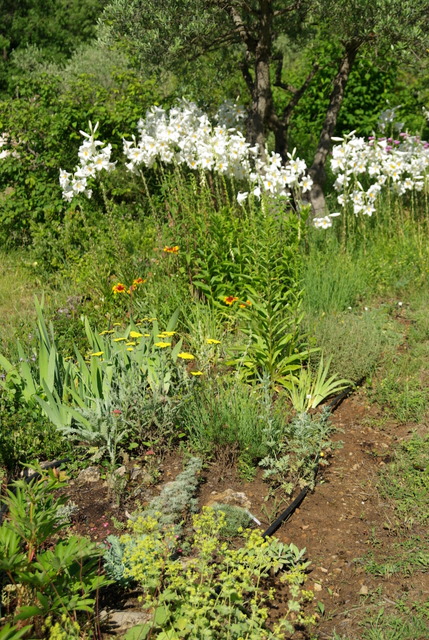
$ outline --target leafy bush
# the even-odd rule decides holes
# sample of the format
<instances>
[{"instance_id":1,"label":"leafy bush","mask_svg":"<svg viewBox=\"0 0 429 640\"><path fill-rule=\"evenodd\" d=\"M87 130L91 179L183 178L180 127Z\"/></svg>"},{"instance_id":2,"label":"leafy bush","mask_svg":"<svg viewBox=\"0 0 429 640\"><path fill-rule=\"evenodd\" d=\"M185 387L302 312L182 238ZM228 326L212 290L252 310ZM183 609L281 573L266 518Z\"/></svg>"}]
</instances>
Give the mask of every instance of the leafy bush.
<instances>
[{"instance_id":1,"label":"leafy bush","mask_svg":"<svg viewBox=\"0 0 429 640\"><path fill-rule=\"evenodd\" d=\"M44 626L48 617L61 628L65 614L65 626L70 623L78 628L77 611L93 612L95 601L91 594L109 581L99 573L98 567L101 550L86 539L74 535L47 547L46 542L57 534L66 525L58 519L58 508L67 501L65 497L55 498L55 491L63 487L65 483L59 482L52 471L39 470L40 476L28 483L23 480L15 481L12 488L2 500L10 513L0 526L0 560L2 601L6 602L6 622L18 621L31 621L35 637L43 637Z\"/></svg>"},{"instance_id":2,"label":"leafy bush","mask_svg":"<svg viewBox=\"0 0 429 640\"><path fill-rule=\"evenodd\" d=\"M323 408L322 413L312 416L305 412L296 415L281 434L276 433L274 425L269 425L266 434L269 454L258 464L265 469L263 477L268 480L272 486L281 488L285 493L290 494L298 487L302 488L306 486L313 487L315 482L315 470L317 464L324 465L324 449L331 448L333 444L329 437L334 429L329 419L330 415L330 408Z\"/></svg>"},{"instance_id":3,"label":"leafy bush","mask_svg":"<svg viewBox=\"0 0 429 640\"><path fill-rule=\"evenodd\" d=\"M190 444L195 450L211 454L227 450L232 459L238 459L244 467L253 463L265 455L267 448L264 435L270 413L269 408L265 405L263 395L260 391L233 378L212 380L202 383L188 401L183 404L181 415L182 429L187 433ZM280 416L272 418L284 426Z\"/></svg>"},{"instance_id":4,"label":"leafy bush","mask_svg":"<svg viewBox=\"0 0 429 640\"><path fill-rule=\"evenodd\" d=\"M283 638L285 633L294 634L295 625L311 626L316 618L303 612L303 603L313 599L313 593L304 589L305 570L309 563L303 560L304 553L294 545L286 545L275 539L263 538L259 531L244 531L245 545L238 549L230 549L226 543L219 544L219 535L225 525L225 515L205 507L201 514L194 516L193 523L194 533L191 548L191 556L184 561L172 559L171 552L176 542L170 531L161 529L155 518L148 518L137 525L140 534L144 525L145 535L136 539L132 536L123 537L125 547L124 557L128 567L127 571L144 589L144 608L153 613L152 621L139 626L127 633L128 638L138 637L145 638L155 633L158 638L173 635L177 638L205 638L209 629L212 638L230 640L246 637L256 640L273 640ZM287 613L269 629L267 623L270 600L275 598L275 589L269 586L269 576L280 572L279 582L287 586Z\"/></svg>"},{"instance_id":5,"label":"leafy bush","mask_svg":"<svg viewBox=\"0 0 429 640\"><path fill-rule=\"evenodd\" d=\"M343 377L356 382L365 377L371 375L392 347L396 345L398 340L390 320L385 310L383 308L376 310L365 311L359 315L350 311L343 314L329 314L307 319L309 331L314 337L315 342L330 359L331 371L336 371ZM317 351L310 357L316 367L320 356Z\"/></svg>"},{"instance_id":6,"label":"leafy bush","mask_svg":"<svg viewBox=\"0 0 429 640\"><path fill-rule=\"evenodd\" d=\"M46 417L38 406L29 407L20 403L16 403L4 397L4 393L0 391L0 466L6 469L10 477L15 477L22 464L27 464L35 460L50 460L60 457L73 455L73 449Z\"/></svg>"},{"instance_id":7,"label":"leafy bush","mask_svg":"<svg viewBox=\"0 0 429 640\"><path fill-rule=\"evenodd\" d=\"M73 241L79 256L85 254L85 239L88 235L88 221L73 207L67 207L62 199L58 181L58 168L73 165L79 138L77 130L85 126L88 120L103 122L104 131L116 149L122 146L121 136L130 125L135 125L144 105L154 101L154 83L149 80L144 80L127 70L119 70L115 77L114 86L105 87L95 84L91 75L83 75L72 80L65 89L62 84L61 76L42 75L23 78L16 98L0 101L0 131L6 133L11 154L0 161L1 240L6 246L36 244L40 258L44 258L45 267L59 267L63 262L63 254L57 253L55 245L59 241L62 250L68 256L72 257L69 228L68 242L64 242L63 232L75 212L80 223L72 221L75 231ZM91 232L96 239L96 228L100 221L93 207L86 207L86 213L89 217ZM84 231L81 239L78 234L79 229Z\"/></svg>"}]
</instances>

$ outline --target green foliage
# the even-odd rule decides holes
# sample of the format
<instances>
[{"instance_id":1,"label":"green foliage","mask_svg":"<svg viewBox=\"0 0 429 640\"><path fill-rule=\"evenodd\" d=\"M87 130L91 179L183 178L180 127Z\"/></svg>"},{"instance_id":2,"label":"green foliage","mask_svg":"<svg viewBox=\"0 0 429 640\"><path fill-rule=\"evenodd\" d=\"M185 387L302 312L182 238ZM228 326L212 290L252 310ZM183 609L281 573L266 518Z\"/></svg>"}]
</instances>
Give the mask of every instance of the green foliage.
<instances>
[{"instance_id":1,"label":"green foliage","mask_svg":"<svg viewBox=\"0 0 429 640\"><path fill-rule=\"evenodd\" d=\"M263 477L268 480L274 488L280 487L282 492L290 494L294 491L296 487L314 486L316 464L324 465L324 449L331 448L333 444L329 437L334 429L329 419L330 413L329 408L324 408L321 413L313 416L307 413L301 413L295 416L281 434L277 433L274 424L267 426L266 437L269 453L259 464L265 469Z\"/></svg>"},{"instance_id":2,"label":"green foliage","mask_svg":"<svg viewBox=\"0 0 429 640\"><path fill-rule=\"evenodd\" d=\"M20 403L16 403L4 397L4 393L0 393L0 466L7 470L9 476L15 476L21 465L39 459L46 459L50 460L67 455L73 454L73 450L69 443L65 441L51 422L47 419L38 406L29 407Z\"/></svg>"},{"instance_id":3,"label":"green foliage","mask_svg":"<svg viewBox=\"0 0 429 640\"><path fill-rule=\"evenodd\" d=\"M240 351L242 355L227 362L239 367L239 376L245 379L262 379L267 378L271 384L289 388L292 373L299 369L303 361L309 354L303 333L299 330L303 315L298 315L299 311L300 301L295 298L292 291L289 296L273 289L267 293L268 301L253 302L250 310L246 312L246 316L241 328L247 339L246 345L234 347L234 351Z\"/></svg>"},{"instance_id":4,"label":"green foliage","mask_svg":"<svg viewBox=\"0 0 429 640\"><path fill-rule=\"evenodd\" d=\"M415 434L408 440L404 441L396 451L394 461L384 469L381 478L380 486L382 493L392 499L396 510L399 516L407 526L412 526L414 522L426 523L429 518L429 502L428 498L429 478L428 472L429 464L429 438Z\"/></svg>"},{"instance_id":5,"label":"green foliage","mask_svg":"<svg viewBox=\"0 0 429 640\"><path fill-rule=\"evenodd\" d=\"M200 480L200 473L202 466L202 460L197 457L193 457L188 461L184 470L170 483L164 486L159 496L153 498L148 506L139 514L134 526L137 531L139 518L156 518L161 527L180 524L183 520L187 512L195 512L197 508L197 501L194 497Z\"/></svg>"},{"instance_id":6,"label":"green foliage","mask_svg":"<svg viewBox=\"0 0 429 640\"><path fill-rule=\"evenodd\" d=\"M65 87L61 76L43 74L24 78L16 88L17 97L6 99L0 102L0 131L7 133L11 154L0 162L1 238L6 246L34 244L38 257L46 269L62 266L65 258L75 261L96 245L100 237L100 230L107 232L109 220L100 219L96 209L104 204L100 193L93 203L86 203L83 209L68 205L62 199L58 179L59 168L73 166L80 137L77 130L85 127L88 120L103 122L103 135L107 136L116 150L122 148L122 136L135 126L144 109L156 99L154 83L127 69L112 71L111 83L97 84L91 74L69 78ZM130 225L136 214L127 210ZM114 216L120 220L125 211L115 212ZM126 199L130 192L129 188L127 193L121 192ZM126 225L121 225L122 234ZM130 232L127 240L133 239Z\"/></svg>"},{"instance_id":7,"label":"green foliage","mask_svg":"<svg viewBox=\"0 0 429 640\"><path fill-rule=\"evenodd\" d=\"M368 270L359 258L348 252L342 252L335 240L328 237L323 239L323 246L318 249L317 247L310 249L310 254L305 262L304 279L304 308L307 312L317 314L322 312L331 313L338 311L345 311L348 307L352 307L364 296L367 291Z\"/></svg>"},{"instance_id":8,"label":"green foliage","mask_svg":"<svg viewBox=\"0 0 429 640\"><path fill-rule=\"evenodd\" d=\"M394 328L391 318L386 313L387 309L382 308L378 309L372 309L359 314L350 311L343 314L333 313L323 314L317 317L307 317L308 329L309 333L313 336L316 344L331 360L331 371L338 371L340 375L356 382L371 375L383 360L388 360L388 355L397 345L400 339ZM317 366L318 356L317 352L311 355L312 366Z\"/></svg>"},{"instance_id":9,"label":"green foliage","mask_svg":"<svg viewBox=\"0 0 429 640\"><path fill-rule=\"evenodd\" d=\"M311 163L326 113L332 88L332 71L338 66L341 53L341 49L333 39L321 39L316 45L299 51L289 63L289 75L291 83L296 86L300 86L314 61L318 62L319 68L314 78L293 113L290 130L290 146L298 148L301 156ZM390 101L394 104L401 102L397 97L398 71L397 61L392 59L375 62L368 53L361 52L358 56L350 75L336 126L336 135L342 135L355 129L359 135L371 135L376 126L379 115ZM279 106L286 104L287 94L276 88L274 94ZM420 107L414 111L421 111Z\"/></svg>"},{"instance_id":10,"label":"green foliage","mask_svg":"<svg viewBox=\"0 0 429 640\"><path fill-rule=\"evenodd\" d=\"M98 575L98 561L101 551L86 539L72 536L46 548L46 541L56 535L65 525L58 520L58 508L67 501L65 497L56 498L53 493L64 486L51 471L44 471L39 468L40 477L28 483L23 480L16 481L3 500L9 511L8 519L3 522L0 528L0 566L2 573L2 598L7 594L6 622L21 620L31 620L38 638L44 622L49 615L59 619L64 615L74 621L78 611L92 611L95 601L90 594L108 582L105 577Z\"/></svg>"},{"instance_id":11,"label":"green foliage","mask_svg":"<svg viewBox=\"0 0 429 640\"><path fill-rule=\"evenodd\" d=\"M140 332L134 322L114 336L115 330L106 330L100 334L93 331L85 317L85 329L90 348L89 353L84 357L76 347L74 357L65 358L57 352L52 325L49 332L43 317L43 304L37 303L37 364L32 370L19 343L18 348L22 360L16 368L2 355L0 361L6 373L0 382L17 405L21 402L31 409L37 401L45 414L61 433L97 448L97 458L107 454L113 466L116 461L118 448L132 431L137 438L142 436L149 437L151 426L156 425L156 438L160 440L174 434L174 417L186 391L191 382L180 363L182 356L182 339L175 340L175 345L170 348L179 311L171 317L164 332L160 333L158 322L152 318Z\"/></svg>"},{"instance_id":12,"label":"green foliage","mask_svg":"<svg viewBox=\"0 0 429 640\"><path fill-rule=\"evenodd\" d=\"M263 401L262 392L233 378L208 380L197 387L192 397L183 406L181 413L182 427L188 435L190 445L198 451L222 454L227 446L229 455L238 459L242 463L252 464L266 454L266 445L264 435L269 411ZM279 429L284 423L279 416L274 416Z\"/></svg>"},{"instance_id":13,"label":"green foliage","mask_svg":"<svg viewBox=\"0 0 429 640\"><path fill-rule=\"evenodd\" d=\"M131 536L123 536L126 548L124 556L129 567L126 572L139 582L145 593L144 607L154 611L153 620L128 633L129 638L135 637L134 631L144 638L155 633L157 638L205 638L210 629L211 637L231 640L246 637L256 640L283 638L285 633L293 633L295 624L309 626L314 623L314 616L306 616L302 610L302 604L313 597L312 592L304 589L305 573L308 563L303 560L304 553L292 544L287 546L276 539L264 539L259 531L244 532L244 546L238 549L230 549L226 543L219 544L219 535L225 525L225 515L205 507L202 513L193 518L194 532L190 556L184 563L171 557L173 537L169 531L162 531L154 517L136 525L138 535L144 527L145 535L136 539ZM272 632L267 627L269 600L275 597L274 588L267 590L269 575L278 573L288 592L288 613L274 625Z\"/></svg>"},{"instance_id":14,"label":"green foliage","mask_svg":"<svg viewBox=\"0 0 429 640\"><path fill-rule=\"evenodd\" d=\"M328 397L344 389L352 383L348 380L344 379L338 379L337 373L328 378L331 364L331 357L324 363L323 356L321 356L317 370L314 372L309 368L303 368L291 378L291 387L287 391L294 409L299 413L303 413L315 408Z\"/></svg>"},{"instance_id":15,"label":"green foliage","mask_svg":"<svg viewBox=\"0 0 429 640\"><path fill-rule=\"evenodd\" d=\"M0 631L0 640L18 640L22 638L30 631L32 625L28 625L22 628L21 625L13 625L13 626L9 623L5 624Z\"/></svg>"},{"instance_id":16,"label":"green foliage","mask_svg":"<svg viewBox=\"0 0 429 640\"><path fill-rule=\"evenodd\" d=\"M218 503L211 504L211 509L215 512L219 511L223 513L225 518L225 523L219 533L222 537L229 538L235 538L245 529L250 527L251 522L251 518L248 512L244 509L235 505Z\"/></svg>"},{"instance_id":17,"label":"green foliage","mask_svg":"<svg viewBox=\"0 0 429 640\"><path fill-rule=\"evenodd\" d=\"M391 372L376 386L374 397L378 403L385 407L390 414L401 423L405 423L410 422L417 423L421 422L429 407L429 395L426 389L422 389L418 378L408 378L402 377L399 373Z\"/></svg>"},{"instance_id":18,"label":"green foliage","mask_svg":"<svg viewBox=\"0 0 429 640\"><path fill-rule=\"evenodd\" d=\"M2 0L0 4L0 11L3 17L0 29L0 43L3 53L0 65L0 91L7 86L8 76L15 71L9 59L11 52L24 51L28 45L32 45L32 53L37 52L46 59L51 60L63 61L79 44L88 40L95 35L95 21L99 11L102 7L100 0L74 0L70 2L63 0L49 0L43 3L36 0L31 0L17 4L11 0Z\"/></svg>"},{"instance_id":19,"label":"green foliage","mask_svg":"<svg viewBox=\"0 0 429 640\"><path fill-rule=\"evenodd\" d=\"M428 617L424 611L414 613L414 607L409 607L405 615L401 615L400 607L398 606L398 611L393 613L389 613L382 607L376 615L365 620L362 631L362 640L413 640L416 638L423 637L427 633Z\"/></svg>"},{"instance_id":20,"label":"green foliage","mask_svg":"<svg viewBox=\"0 0 429 640\"><path fill-rule=\"evenodd\" d=\"M200 479L200 473L203 461L199 458L193 457L189 461L183 471L171 482L166 484L162 489L159 496L152 499L149 504L143 511L132 514L131 525L138 536L137 540L146 536L148 529L152 530L148 523L156 523L156 528L169 531L172 538L172 548L174 548L173 540L177 543L185 517L191 512L195 512L197 508L197 502L195 495ZM115 536L107 536L107 547L104 553L105 567L108 576L114 580L124 585L129 584L133 576L129 569L126 558L126 554L129 550L130 545L135 543L128 537L123 537L119 539Z\"/></svg>"}]
</instances>

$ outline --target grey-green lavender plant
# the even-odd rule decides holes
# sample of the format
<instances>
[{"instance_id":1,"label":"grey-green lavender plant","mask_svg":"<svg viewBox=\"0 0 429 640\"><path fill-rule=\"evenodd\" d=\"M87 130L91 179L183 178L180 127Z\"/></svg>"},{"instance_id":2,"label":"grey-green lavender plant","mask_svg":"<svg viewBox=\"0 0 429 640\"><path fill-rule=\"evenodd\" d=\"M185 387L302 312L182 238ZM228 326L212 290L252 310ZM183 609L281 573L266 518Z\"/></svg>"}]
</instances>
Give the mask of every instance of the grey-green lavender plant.
<instances>
[{"instance_id":1,"label":"grey-green lavender plant","mask_svg":"<svg viewBox=\"0 0 429 640\"><path fill-rule=\"evenodd\" d=\"M199 475L202 465L202 459L193 456L189 461L184 470L177 476L175 480L166 484L157 497L153 498L149 504L142 512L138 512L132 515L132 519L142 516L151 517L157 520L161 529L164 527L174 525L176 536L180 535L183 521L187 513L197 512L197 501L194 496L199 483ZM124 546L116 536L109 536L107 540L108 546L104 554L105 569L108 577L124 585L128 581L124 576L125 567L123 560Z\"/></svg>"}]
</instances>

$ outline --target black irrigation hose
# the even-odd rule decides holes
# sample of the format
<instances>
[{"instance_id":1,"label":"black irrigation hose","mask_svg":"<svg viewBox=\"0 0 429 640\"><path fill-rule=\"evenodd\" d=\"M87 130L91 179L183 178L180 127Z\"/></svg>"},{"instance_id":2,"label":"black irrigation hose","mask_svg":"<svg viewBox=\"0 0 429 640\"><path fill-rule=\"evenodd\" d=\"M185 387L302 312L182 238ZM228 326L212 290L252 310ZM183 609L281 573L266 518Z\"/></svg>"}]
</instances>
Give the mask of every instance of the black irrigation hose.
<instances>
[{"instance_id":1,"label":"black irrigation hose","mask_svg":"<svg viewBox=\"0 0 429 640\"><path fill-rule=\"evenodd\" d=\"M271 536L278 530L282 523L289 519L294 512L301 504L310 490L310 485L305 486L294 500L267 529L263 532L262 537ZM335 411L346 397L350 395L356 387L361 385L364 380L363 376L359 381L343 390L342 392L333 398L327 406L331 412ZM320 457L318 455L314 469L314 483L316 479L319 467L319 461Z\"/></svg>"},{"instance_id":2,"label":"black irrigation hose","mask_svg":"<svg viewBox=\"0 0 429 640\"><path fill-rule=\"evenodd\" d=\"M273 535L278 529L294 512L298 508L305 498L311 487L307 485L301 491L297 497L293 501L269 527L263 532L262 536L264 537ZM348 387L339 394L327 405L332 412L336 410L343 400L351 394L354 389L362 384L364 378L361 378L358 382ZM58 468L64 463L70 461L70 458L66 458L43 465L43 469ZM24 474L24 480L28 483L41 477L40 471L29 475ZM0 527L4 517L8 510L7 504L3 503L0 507ZM319 467L319 455L314 468L314 482L316 479Z\"/></svg>"},{"instance_id":3,"label":"black irrigation hose","mask_svg":"<svg viewBox=\"0 0 429 640\"><path fill-rule=\"evenodd\" d=\"M58 468L64 463L70 461L70 458L63 458L63 459L44 464L42 467L42 470ZM34 480L39 480L42 476L40 472L35 472L30 475L27 475L28 470L26 469L24 473L24 481L28 484ZM4 517L8 511L8 507L6 503L3 503L0 507L0 525L1 527ZM16 492L15 487L12 487L11 490L15 495Z\"/></svg>"}]
</instances>

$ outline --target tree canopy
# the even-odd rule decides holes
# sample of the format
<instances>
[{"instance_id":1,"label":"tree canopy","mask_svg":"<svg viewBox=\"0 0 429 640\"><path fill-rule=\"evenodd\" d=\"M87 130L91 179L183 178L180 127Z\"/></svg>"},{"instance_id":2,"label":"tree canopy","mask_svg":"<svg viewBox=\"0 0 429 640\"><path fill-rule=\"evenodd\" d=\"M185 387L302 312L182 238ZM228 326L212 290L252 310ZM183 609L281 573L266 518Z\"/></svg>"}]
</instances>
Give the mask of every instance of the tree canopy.
<instances>
[{"instance_id":1,"label":"tree canopy","mask_svg":"<svg viewBox=\"0 0 429 640\"><path fill-rule=\"evenodd\" d=\"M269 131L274 134L276 151L285 159L288 151L288 135L292 115L320 68L318 54L320 43L329 40L336 48L336 61L331 67L331 91L311 170L315 185L311 200L316 211L324 207L322 188L325 163L350 74L361 51L373 59L393 52L399 63L414 56L427 57L429 25L429 0L238 0L183 0L178 11L177 2L170 0L113 0L103 12L100 22L103 37L120 38L140 61L149 68L160 67L176 68L188 64L214 50L222 50L224 56L234 56L248 91L249 101L248 138L263 148ZM290 82L285 47L294 47L298 42L307 50L309 63L297 86ZM274 97L274 88L283 91L287 97L279 102Z\"/></svg>"}]
</instances>

